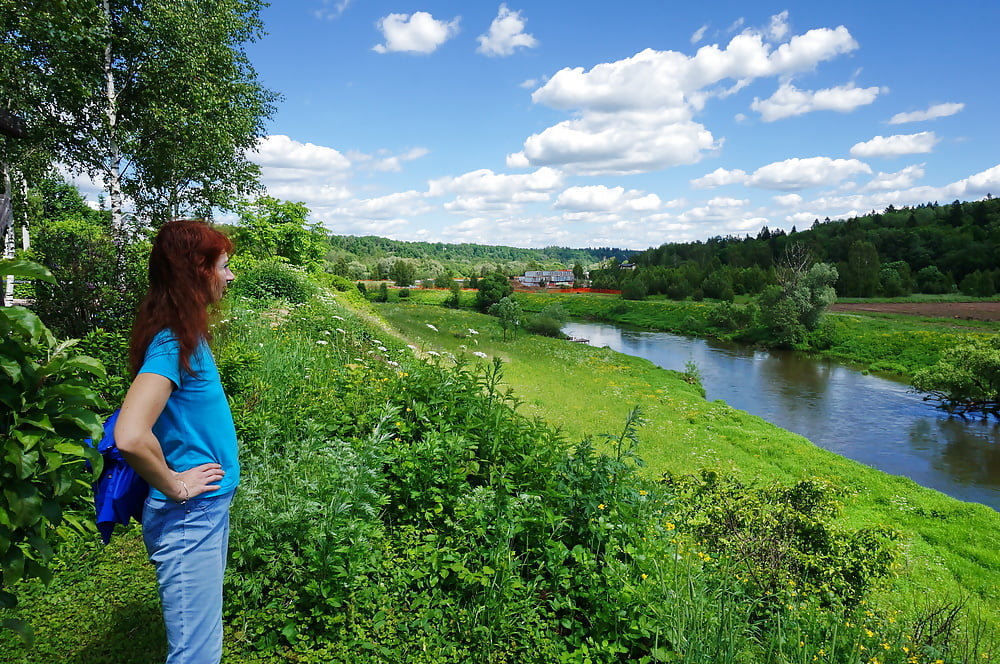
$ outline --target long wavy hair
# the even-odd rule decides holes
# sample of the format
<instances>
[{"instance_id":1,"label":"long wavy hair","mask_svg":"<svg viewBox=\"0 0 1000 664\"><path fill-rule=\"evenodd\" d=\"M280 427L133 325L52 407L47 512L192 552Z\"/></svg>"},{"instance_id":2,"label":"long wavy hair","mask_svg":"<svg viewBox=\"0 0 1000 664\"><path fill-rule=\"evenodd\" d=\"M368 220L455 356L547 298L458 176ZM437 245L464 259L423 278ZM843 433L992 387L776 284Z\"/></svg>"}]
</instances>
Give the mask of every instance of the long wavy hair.
<instances>
[{"instance_id":1,"label":"long wavy hair","mask_svg":"<svg viewBox=\"0 0 1000 664\"><path fill-rule=\"evenodd\" d=\"M186 371L193 374L190 363L191 356L202 339L210 340L208 306L214 301L217 278L215 271L216 264L222 253L233 253L233 243L226 235L200 220L175 220L165 224L156 235L149 260L149 288L137 312L130 343L129 356L133 376L137 374L143 363L147 349L154 336L162 330L169 329L179 341L181 366Z\"/></svg>"}]
</instances>

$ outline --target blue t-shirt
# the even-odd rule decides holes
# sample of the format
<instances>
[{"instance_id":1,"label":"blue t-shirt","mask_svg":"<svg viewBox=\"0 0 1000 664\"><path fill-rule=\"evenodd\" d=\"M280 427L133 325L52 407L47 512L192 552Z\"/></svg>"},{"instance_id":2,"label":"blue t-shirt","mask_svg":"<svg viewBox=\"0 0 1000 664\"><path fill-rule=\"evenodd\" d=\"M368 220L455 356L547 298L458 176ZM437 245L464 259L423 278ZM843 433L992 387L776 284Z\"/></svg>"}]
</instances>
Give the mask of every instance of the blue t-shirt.
<instances>
[{"instance_id":1,"label":"blue t-shirt","mask_svg":"<svg viewBox=\"0 0 1000 664\"><path fill-rule=\"evenodd\" d=\"M212 354L203 339L189 358L193 376L180 366L180 344L170 330L162 330L152 339L139 372L156 374L169 378L174 388L153 428L153 432L159 441L168 466L178 473L205 463L219 463L225 472L220 489L202 494L198 498L209 498L233 492L239 484L240 472L235 428L228 402ZM150 494L153 498L168 499L159 491L151 487Z\"/></svg>"}]
</instances>

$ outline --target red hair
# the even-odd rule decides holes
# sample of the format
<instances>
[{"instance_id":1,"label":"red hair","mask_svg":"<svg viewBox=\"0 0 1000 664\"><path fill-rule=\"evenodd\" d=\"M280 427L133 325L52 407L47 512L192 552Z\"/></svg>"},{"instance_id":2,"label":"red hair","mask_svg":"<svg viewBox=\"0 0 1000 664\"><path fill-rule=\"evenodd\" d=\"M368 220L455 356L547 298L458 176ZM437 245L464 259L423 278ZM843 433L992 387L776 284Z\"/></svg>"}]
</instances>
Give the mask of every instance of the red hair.
<instances>
[{"instance_id":1,"label":"red hair","mask_svg":"<svg viewBox=\"0 0 1000 664\"><path fill-rule=\"evenodd\" d=\"M149 289L138 309L132 333L129 353L133 375L137 374L143 363L148 346L156 334L169 328L180 343L180 360L182 368L192 374L189 359L202 339L210 340L208 325L208 305L213 302L217 279L216 264L222 253L233 253L233 243L228 237L203 221L193 220L175 220L165 224L156 235L149 260Z\"/></svg>"}]
</instances>

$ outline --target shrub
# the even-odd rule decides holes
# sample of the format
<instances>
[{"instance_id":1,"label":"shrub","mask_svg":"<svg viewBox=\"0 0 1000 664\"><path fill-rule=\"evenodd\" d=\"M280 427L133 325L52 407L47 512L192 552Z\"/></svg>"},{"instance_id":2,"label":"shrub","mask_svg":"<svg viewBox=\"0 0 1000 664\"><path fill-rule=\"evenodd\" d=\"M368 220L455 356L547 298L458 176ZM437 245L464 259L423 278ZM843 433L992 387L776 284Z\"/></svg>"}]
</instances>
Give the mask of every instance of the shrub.
<instances>
[{"instance_id":1,"label":"shrub","mask_svg":"<svg viewBox=\"0 0 1000 664\"><path fill-rule=\"evenodd\" d=\"M148 276L145 268L150 248L148 242L142 241L117 248L107 228L101 222L65 219L44 224L38 231L30 254L33 259L47 266L55 277L55 282L36 282L34 309L57 336L80 337L100 327L113 332L130 330L135 311L146 290Z\"/></svg>"},{"instance_id":2,"label":"shrub","mask_svg":"<svg viewBox=\"0 0 1000 664\"><path fill-rule=\"evenodd\" d=\"M663 481L676 490L679 505L685 506L683 517L695 538L701 540L713 557L730 561L740 572L751 595L758 597L766 611L778 610L791 587L799 594L818 596L827 606L837 603L856 604L892 576L900 552L897 533L886 528L872 527L853 531L837 529L833 524L840 510L831 486L818 479L802 480L790 486L749 487L734 478L724 477L713 471L702 471L700 476L666 476Z\"/></svg>"},{"instance_id":3,"label":"shrub","mask_svg":"<svg viewBox=\"0 0 1000 664\"><path fill-rule=\"evenodd\" d=\"M621 298L628 300L641 300L645 299L647 292L646 284L638 274L626 280L622 287Z\"/></svg>"},{"instance_id":4,"label":"shrub","mask_svg":"<svg viewBox=\"0 0 1000 664\"><path fill-rule=\"evenodd\" d=\"M9 589L15 581L31 578L51 579L51 571L47 566L53 554L53 544L71 533L85 532L89 518L67 512L67 508L90 494L90 484L84 472L85 459L100 469L100 455L82 441L85 437L98 438L102 432L101 420L94 411L108 407L90 385L92 378L103 379L105 370L97 360L69 352L74 342L59 342L36 314L23 307L0 307L0 449L4 450L0 462L0 560L0 609L14 608L18 599ZM55 281L47 269L24 261L0 261L0 282L7 274ZM30 640L30 628L16 619L4 619L0 627L14 629Z\"/></svg>"},{"instance_id":5,"label":"shrub","mask_svg":"<svg viewBox=\"0 0 1000 664\"><path fill-rule=\"evenodd\" d=\"M317 289L311 284L303 270L278 261L263 261L240 270L230 289L233 294L255 300L267 301L279 299L294 303L305 302Z\"/></svg>"},{"instance_id":6,"label":"shrub","mask_svg":"<svg viewBox=\"0 0 1000 664\"><path fill-rule=\"evenodd\" d=\"M538 314L527 319L524 326L527 331L534 334L551 337L558 338L563 336L562 327L565 323L568 317L564 309L557 303L547 306Z\"/></svg>"},{"instance_id":7,"label":"shrub","mask_svg":"<svg viewBox=\"0 0 1000 664\"><path fill-rule=\"evenodd\" d=\"M743 306L733 304L729 302L722 302L712 307L708 312L707 321L710 326L724 330L731 331L743 330L751 327L754 323L757 312L756 304Z\"/></svg>"}]
</instances>

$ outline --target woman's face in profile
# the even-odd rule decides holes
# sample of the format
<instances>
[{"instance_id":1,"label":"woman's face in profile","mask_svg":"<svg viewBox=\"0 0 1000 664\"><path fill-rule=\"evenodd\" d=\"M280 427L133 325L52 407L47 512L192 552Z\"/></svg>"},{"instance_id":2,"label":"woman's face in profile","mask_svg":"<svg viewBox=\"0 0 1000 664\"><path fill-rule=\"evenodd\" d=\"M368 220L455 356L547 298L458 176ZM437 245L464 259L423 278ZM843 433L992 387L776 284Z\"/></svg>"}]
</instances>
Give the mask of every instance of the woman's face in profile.
<instances>
[{"instance_id":1,"label":"woman's face in profile","mask_svg":"<svg viewBox=\"0 0 1000 664\"><path fill-rule=\"evenodd\" d=\"M235 278L228 265L229 261L229 255L224 251L217 260L215 265L214 274L215 280L213 287L214 302L220 301L229 283Z\"/></svg>"}]
</instances>

